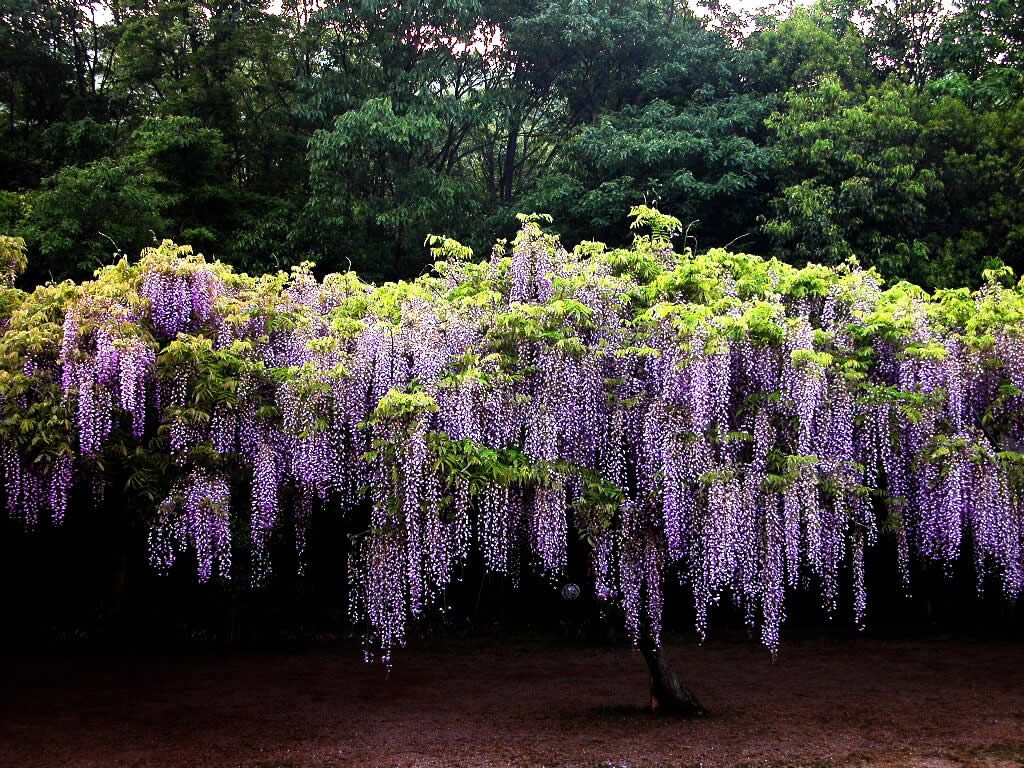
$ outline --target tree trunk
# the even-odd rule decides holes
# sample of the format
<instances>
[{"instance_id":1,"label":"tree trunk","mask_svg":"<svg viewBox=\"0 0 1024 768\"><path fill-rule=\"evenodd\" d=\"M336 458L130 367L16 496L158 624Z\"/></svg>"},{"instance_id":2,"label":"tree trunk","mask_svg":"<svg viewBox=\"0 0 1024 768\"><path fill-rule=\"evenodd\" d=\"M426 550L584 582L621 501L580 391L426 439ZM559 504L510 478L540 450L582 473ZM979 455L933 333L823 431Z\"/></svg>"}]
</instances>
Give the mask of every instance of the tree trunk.
<instances>
[{"instance_id":1,"label":"tree trunk","mask_svg":"<svg viewBox=\"0 0 1024 768\"><path fill-rule=\"evenodd\" d=\"M644 642L640 649L649 668L651 676L651 709L655 715L697 717L707 715L706 711L692 691L682 685L669 663L663 648L651 642Z\"/></svg>"},{"instance_id":2,"label":"tree trunk","mask_svg":"<svg viewBox=\"0 0 1024 768\"><path fill-rule=\"evenodd\" d=\"M501 185L501 199L506 202L512 200L513 182L515 170L515 163L517 151L519 132L518 124L515 124L509 131L505 152L505 156L502 170Z\"/></svg>"}]
</instances>

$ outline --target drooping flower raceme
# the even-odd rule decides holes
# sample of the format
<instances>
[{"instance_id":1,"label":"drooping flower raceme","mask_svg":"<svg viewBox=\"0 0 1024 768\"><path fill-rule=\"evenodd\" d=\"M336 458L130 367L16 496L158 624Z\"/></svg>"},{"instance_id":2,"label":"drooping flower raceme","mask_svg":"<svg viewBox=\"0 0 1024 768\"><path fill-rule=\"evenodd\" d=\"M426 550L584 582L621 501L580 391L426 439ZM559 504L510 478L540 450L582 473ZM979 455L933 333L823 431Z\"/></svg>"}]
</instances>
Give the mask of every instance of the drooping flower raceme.
<instances>
[{"instance_id":1,"label":"drooping flower raceme","mask_svg":"<svg viewBox=\"0 0 1024 768\"><path fill-rule=\"evenodd\" d=\"M57 523L68 513L76 483L89 484L97 498L117 465L157 499L149 556L162 571L185 559L202 580L232 576L232 535L248 537L247 558L233 566L259 582L270 576L275 537L291 522L300 562L316 514L343 515L357 527L349 555L351 618L365 629L368 653L384 656L405 640L409 622L438 608L445 590L473 561L515 583L528 565L556 583L585 568L601 602L617 604L635 643L658 643L663 622L664 590L677 579L692 596L698 631L707 634L716 603L731 599L768 649L778 649L791 589L813 588L827 613L837 612L844 582L858 626L871 615L864 553L882 535L893 535L906 588L915 562L974 561L980 584L995 579L1009 598L1024 592L1024 289L997 286L933 296L906 284L883 290L879 275L853 267L800 269L738 253L675 254L665 239L638 236L632 248L611 250L586 242L570 253L530 218L512 244L497 247L488 263L450 262L414 282L371 287L349 274L316 279L307 264L288 273L250 278L168 243L147 251L139 265L117 264L81 286L12 294L0 344L0 455L8 513L33 525L47 509ZM592 544L586 565L573 555L579 535Z\"/></svg>"}]
</instances>

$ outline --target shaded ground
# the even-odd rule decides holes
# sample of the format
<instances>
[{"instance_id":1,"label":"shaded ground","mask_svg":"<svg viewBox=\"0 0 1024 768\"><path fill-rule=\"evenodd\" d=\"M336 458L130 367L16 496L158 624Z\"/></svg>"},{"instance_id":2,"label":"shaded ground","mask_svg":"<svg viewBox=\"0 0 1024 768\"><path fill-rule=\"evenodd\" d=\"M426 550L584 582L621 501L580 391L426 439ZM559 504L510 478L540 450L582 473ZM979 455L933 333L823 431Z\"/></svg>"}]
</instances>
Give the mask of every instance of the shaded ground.
<instances>
[{"instance_id":1,"label":"shaded ground","mask_svg":"<svg viewBox=\"0 0 1024 768\"><path fill-rule=\"evenodd\" d=\"M701 721L659 721L643 713L647 678L641 657L627 650L566 648L542 642L509 644L452 642L416 646L399 654L389 678L380 667L365 665L355 650L288 655L245 655L226 658L4 658L0 691L0 765L30 768L38 766L226 767L401 766L627 766L844 765L1001 768L1024 765L1024 644L970 643L948 640L893 642L857 641L786 643L776 665L757 644L723 641L671 648L674 661L713 712Z\"/></svg>"}]
</instances>

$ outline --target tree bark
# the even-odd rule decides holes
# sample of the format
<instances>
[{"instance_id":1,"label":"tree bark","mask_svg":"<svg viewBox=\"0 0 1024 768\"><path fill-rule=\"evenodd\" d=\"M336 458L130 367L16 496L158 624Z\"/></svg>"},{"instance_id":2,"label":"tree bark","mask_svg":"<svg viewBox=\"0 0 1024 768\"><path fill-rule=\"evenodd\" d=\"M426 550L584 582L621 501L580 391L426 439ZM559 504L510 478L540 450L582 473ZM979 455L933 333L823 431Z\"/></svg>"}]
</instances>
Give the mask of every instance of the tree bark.
<instances>
[{"instance_id":1,"label":"tree bark","mask_svg":"<svg viewBox=\"0 0 1024 768\"><path fill-rule=\"evenodd\" d=\"M513 181L519 134L519 130L518 123L509 129L501 178L501 188L500 193L502 201L509 201L512 199Z\"/></svg>"},{"instance_id":2,"label":"tree bark","mask_svg":"<svg viewBox=\"0 0 1024 768\"><path fill-rule=\"evenodd\" d=\"M692 691L682 685L672 668L662 647L649 641L642 644L640 649L649 668L651 677L651 709L654 714L668 716L699 717L708 714Z\"/></svg>"}]
</instances>

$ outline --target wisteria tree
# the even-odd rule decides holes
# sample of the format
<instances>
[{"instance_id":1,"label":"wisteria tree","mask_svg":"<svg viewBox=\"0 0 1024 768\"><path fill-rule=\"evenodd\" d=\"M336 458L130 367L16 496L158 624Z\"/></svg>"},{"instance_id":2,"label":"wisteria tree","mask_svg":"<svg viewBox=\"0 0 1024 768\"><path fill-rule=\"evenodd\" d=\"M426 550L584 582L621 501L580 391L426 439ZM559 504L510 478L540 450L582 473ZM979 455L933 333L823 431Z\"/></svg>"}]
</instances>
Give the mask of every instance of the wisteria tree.
<instances>
[{"instance_id":1,"label":"wisteria tree","mask_svg":"<svg viewBox=\"0 0 1024 768\"><path fill-rule=\"evenodd\" d=\"M643 206L632 211L637 234L628 250L583 241L570 252L543 230L544 217L524 215L518 236L480 261L454 240L431 238L435 271L412 282L370 286L349 272L316 279L309 267L250 278L168 242L97 273L93 281L0 291L0 449L7 511L32 527L103 506L105 488L124 483L152 513L149 543L154 568L194 567L197 579L265 579L273 567L269 543L273 532L290 527L301 564L312 514L342 515L356 535L349 564L351 620L363 629L367 656L385 660L479 552L486 569L515 579L525 566L559 583L575 539L586 543L596 598L621 620L652 670L652 705L660 711L702 712L698 699L678 682L660 649L664 590L675 580L693 598L698 634L705 635L710 608L727 596L773 654L779 646L790 591L815 590L828 614L838 610L840 589L849 584L854 621L866 618L865 552L881 535L894 537L905 590L918 564L974 559L979 587L994 579L1010 599L1024 592L1024 455L1017 450L1024 431L1024 286L1006 272L988 273L983 289L927 292L905 282L886 288L879 274L856 266L801 268L719 249L702 255L672 249L678 221ZM22 251L13 240L3 250L13 275Z\"/></svg>"}]
</instances>

